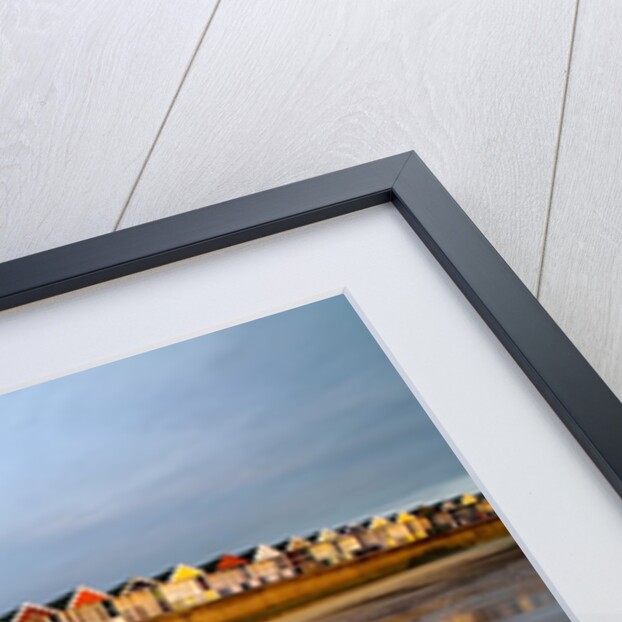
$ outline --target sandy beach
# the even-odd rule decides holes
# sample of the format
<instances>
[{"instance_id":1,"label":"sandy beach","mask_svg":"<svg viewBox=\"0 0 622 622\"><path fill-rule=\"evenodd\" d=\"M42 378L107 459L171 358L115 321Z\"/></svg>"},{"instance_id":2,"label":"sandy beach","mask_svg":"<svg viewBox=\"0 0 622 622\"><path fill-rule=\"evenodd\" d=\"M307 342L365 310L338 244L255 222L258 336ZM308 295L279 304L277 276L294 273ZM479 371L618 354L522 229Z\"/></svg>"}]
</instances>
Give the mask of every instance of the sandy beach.
<instances>
[{"instance_id":1,"label":"sandy beach","mask_svg":"<svg viewBox=\"0 0 622 622\"><path fill-rule=\"evenodd\" d=\"M280 622L407 622L417 620L428 622L473 622L501 620L516 620L522 622L562 622L568 619L529 564L511 538L503 538L428 564L322 600L271 619Z\"/></svg>"}]
</instances>

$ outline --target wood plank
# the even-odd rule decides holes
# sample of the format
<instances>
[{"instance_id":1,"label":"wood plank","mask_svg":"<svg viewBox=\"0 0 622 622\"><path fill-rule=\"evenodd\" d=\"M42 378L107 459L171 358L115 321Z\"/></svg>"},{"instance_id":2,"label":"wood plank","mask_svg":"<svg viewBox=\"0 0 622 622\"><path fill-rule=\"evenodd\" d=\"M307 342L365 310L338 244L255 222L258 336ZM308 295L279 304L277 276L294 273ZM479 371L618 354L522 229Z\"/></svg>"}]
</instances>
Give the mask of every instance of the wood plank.
<instances>
[{"instance_id":1,"label":"wood plank","mask_svg":"<svg viewBox=\"0 0 622 622\"><path fill-rule=\"evenodd\" d=\"M182 3L155 0L44 2L14 0L0 4L0 178L0 261L27 254L112 230L121 212L211 14L216 0L186 0Z\"/></svg>"},{"instance_id":2,"label":"wood plank","mask_svg":"<svg viewBox=\"0 0 622 622\"><path fill-rule=\"evenodd\" d=\"M622 49L619 44L622 27L622 5L614 0L600 2L582 2L580 6L568 89L568 93L542 278L541 297L543 304L616 394L622 399L622 128L620 122L620 110L622 106Z\"/></svg>"},{"instance_id":3,"label":"wood plank","mask_svg":"<svg viewBox=\"0 0 622 622\"><path fill-rule=\"evenodd\" d=\"M223 0L121 223L124 227L414 148L530 287L536 283L574 12L574 0L485 2L387 0L295 1L264 0L259 2Z\"/></svg>"}]
</instances>

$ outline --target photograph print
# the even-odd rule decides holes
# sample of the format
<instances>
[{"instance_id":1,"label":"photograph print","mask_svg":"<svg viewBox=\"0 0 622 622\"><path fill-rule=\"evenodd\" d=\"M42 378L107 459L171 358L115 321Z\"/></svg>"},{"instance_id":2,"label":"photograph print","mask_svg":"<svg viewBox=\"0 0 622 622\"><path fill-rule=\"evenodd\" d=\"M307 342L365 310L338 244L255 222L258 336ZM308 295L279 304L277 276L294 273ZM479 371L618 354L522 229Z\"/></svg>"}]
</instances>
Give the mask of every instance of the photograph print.
<instances>
[{"instance_id":1,"label":"photograph print","mask_svg":"<svg viewBox=\"0 0 622 622\"><path fill-rule=\"evenodd\" d=\"M338 296L147 352L0 396L0 622L270 622L495 622L560 622L568 618L346 298Z\"/></svg>"}]
</instances>

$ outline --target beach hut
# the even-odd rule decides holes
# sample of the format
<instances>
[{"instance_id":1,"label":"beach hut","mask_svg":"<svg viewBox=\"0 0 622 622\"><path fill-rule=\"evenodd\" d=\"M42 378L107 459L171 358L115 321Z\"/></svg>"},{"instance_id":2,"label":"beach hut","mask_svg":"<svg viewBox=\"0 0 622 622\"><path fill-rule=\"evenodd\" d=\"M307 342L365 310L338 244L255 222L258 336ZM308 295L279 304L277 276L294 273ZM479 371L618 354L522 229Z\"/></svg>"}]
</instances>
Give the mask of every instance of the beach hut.
<instances>
[{"instance_id":1,"label":"beach hut","mask_svg":"<svg viewBox=\"0 0 622 622\"><path fill-rule=\"evenodd\" d=\"M391 532L391 527L392 523L389 519L379 516L375 516L363 523L365 527L366 527L377 536L378 541L381 548L392 548L398 545L398 543L393 536Z\"/></svg>"},{"instance_id":2,"label":"beach hut","mask_svg":"<svg viewBox=\"0 0 622 622\"><path fill-rule=\"evenodd\" d=\"M46 606L30 603L24 603L22 606L7 613L0 617L0 622L51 622L56 612L51 608Z\"/></svg>"},{"instance_id":3,"label":"beach hut","mask_svg":"<svg viewBox=\"0 0 622 622\"><path fill-rule=\"evenodd\" d=\"M471 505L462 507L453 512L452 515L457 524L460 526L472 525L480 522L486 518L485 516L478 512L475 505Z\"/></svg>"},{"instance_id":4,"label":"beach hut","mask_svg":"<svg viewBox=\"0 0 622 622\"><path fill-rule=\"evenodd\" d=\"M247 560L246 570L250 577L253 577L259 580L260 584L274 583L285 578L291 578L296 575L291 562L283 552L271 546L261 544L258 546L250 549L239 555Z\"/></svg>"},{"instance_id":5,"label":"beach hut","mask_svg":"<svg viewBox=\"0 0 622 622\"><path fill-rule=\"evenodd\" d=\"M336 534L331 530L322 530L311 535L308 539L310 545L308 550L312 558L316 561L319 566L330 566L340 563L343 559L341 552L336 543Z\"/></svg>"},{"instance_id":6,"label":"beach hut","mask_svg":"<svg viewBox=\"0 0 622 622\"><path fill-rule=\"evenodd\" d=\"M459 508L461 504L461 497L459 496L451 499L447 499L438 503L436 508L443 512L451 512Z\"/></svg>"},{"instance_id":7,"label":"beach hut","mask_svg":"<svg viewBox=\"0 0 622 622\"><path fill-rule=\"evenodd\" d=\"M274 559L282 556L282 552L278 550L272 546L264 544L260 544L252 549L253 553L252 561L261 561L265 560Z\"/></svg>"},{"instance_id":8,"label":"beach hut","mask_svg":"<svg viewBox=\"0 0 622 622\"><path fill-rule=\"evenodd\" d=\"M397 522L405 525L410 530L415 540L420 540L428 537L428 531L424 522L417 516L411 513L403 511L398 514L397 518Z\"/></svg>"},{"instance_id":9,"label":"beach hut","mask_svg":"<svg viewBox=\"0 0 622 622\"><path fill-rule=\"evenodd\" d=\"M345 560L350 560L359 556L364 549L364 545L361 539L353 532L349 526L342 526L335 530L336 536L335 543L339 549L342 556Z\"/></svg>"},{"instance_id":10,"label":"beach hut","mask_svg":"<svg viewBox=\"0 0 622 622\"><path fill-rule=\"evenodd\" d=\"M122 620L109 595L101 591L84 586L80 586L47 604L51 608L58 611L53 618L54 622L108 622L112 620Z\"/></svg>"},{"instance_id":11,"label":"beach hut","mask_svg":"<svg viewBox=\"0 0 622 622\"><path fill-rule=\"evenodd\" d=\"M460 496L460 505L465 506L475 505L478 501L478 497L474 494L468 493L466 493Z\"/></svg>"},{"instance_id":12,"label":"beach hut","mask_svg":"<svg viewBox=\"0 0 622 622\"><path fill-rule=\"evenodd\" d=\"M201 569L205 574L209 586L221 597L239 593L251 587L249 583L249 576L246 570L247 560L240 556L229 554L225 554L217 558L200 566Z\"/></svg>"},{"instance_id":13,"label":"beach hut","mask_svg":"<svg viewBox=\"0 0 622 622\"><path fill-rule=\"evenodd\" d=\"M306 539L295 535L291 536L287 542L286 549L288 551L294 551L302 549L308 549L311 543Z\"/></svg>"},{"instance_id":14,"label":"beach hut","mask_svg":"<svg viewBox=\"0 0 622 622\"><path fill-rule=\"evenodd\" d=\"M328 528L322 528L317 534L314 534L316 541L321 542L336 542L338 538L338 534L336 530Z\"/></svg>"},{"instance_id":15,"label":"beach hut","mask_svg":"<svg viewBox=\"0 0 622 622\"><path fill-rule=\"evenodd\" d=\"M428 535L432 535L439 532L432 519L432 517L437 510L433 505L421 505L410 511L410 513L418 518L421 524L428 534Z\"/></svg>"},{"instance_id":16,"label":"beach hut","mask_svg":"<svg viewBox=\"0 0 622 622\"><path fill-rule=\"evenodd\" d=\"M148 590L157 587L157 582L153 579L141 577L134 577L125 581L108 591L108 594L116 597L133 593L139 591Z\"/></svg>"},{"instance_id":17,"label":"beach hut","mask_svg":"<svg viewBox=\"0 0 622 622\"><path fill-rule=\"evenodd\" d=\"M431 517L434 512L434 508L431 506L419 506L409 511L409 513L418 519L419 523L429 536L436 532L434 525L431 519Z\"/></svg>"},{"instance_id":18,"label":"beach hut","mask_svg":"<svg viewBox=\"0 0 622 622\"><path fill-rule=\"evenodd\" d=\"M159 584L154 590L155 596L167 606L176 611L185 609L209 602L219 597L218 593L210 587L209 583L202 569L184 564L179 564L152 578Z\"/></svg>"},{"instance_id":19,"label":"beach hut","mask_svg":"<svg viewBox=\"0 0 622 622\"><path fill-rule=\"evenodd\" d=\"M385 528L386 528L387 532L394 543L394 546L401 546L415 541L415 537L413 533L406 524L399 521L399 515L396 512L388 517L388 522Z\"/></svg>"},{"instance_id":20,"label":"beach hut","mask_svg":"<svg viewBox=\"0 0 622 622\"><path fill-rule=\"evenodd\" d=\"M108 591L114 605L125 621L130 622L140 622L159 615L168 611L166 604L160 601L154 592L158 585L155 580L139 577L135 577L120 584Z\"/></svg>"},{"instance_id":21,"label":"beach hut","mask_svg":"<svg viewBox=\"0 0 622 622\"><path fill-rule=\"evenodd\" d=\"M459 525L450 511L445 511L440 507L430 517L436 531L441 533L453 530Z\"/></svg>"},{"instance_id":22,"label":"beach hut","mask_svg":"<svg viewBox=\"0 0 622 622\"><path fill-rule=\"evenodd\" d=\"M357 538L361 545L361 550L358 555L372 552L384 547L383 540L374 530L370 529L370 519L360 524L347 527L347 532L351 535Z\"/></svg>"},{"instance_id":23,"label":"beach hut","mask_svg":"<svg viewBox=\"0 0 622 622\"><path fill-rule=\"evenodd\" d=\"M285 540L273 545L273 547L283 553L287 559L295 575L299 575L308 572L317 568L317 564L311 556L309 550L308 546L296 548L290 548L291 539Z\"/></svg>"},{"instance_id":24,"label":"beach hut","mask_svg":"<svg viewBox=\"0 0 622 622\"><path fill-rule=\"evenodd\" d=\"M475 507L478 512L479 512L487 518L497 517L493 508L486 498L484 498L483 495L480 495L477 500Z\"/></svg>"}]
</instances>

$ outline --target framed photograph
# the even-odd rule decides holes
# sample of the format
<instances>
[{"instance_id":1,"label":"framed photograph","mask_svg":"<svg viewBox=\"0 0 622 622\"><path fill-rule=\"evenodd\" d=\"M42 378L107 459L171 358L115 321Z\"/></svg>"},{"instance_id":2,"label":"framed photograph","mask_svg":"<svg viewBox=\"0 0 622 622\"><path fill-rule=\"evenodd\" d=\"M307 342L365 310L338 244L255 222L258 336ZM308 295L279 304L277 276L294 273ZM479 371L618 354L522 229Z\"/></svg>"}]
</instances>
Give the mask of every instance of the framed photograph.
<instances>
[{"instance_id":1,"label":"framed photograph","mask_svg":"<svg viewBox=\"0 0 622 622\"><path fill-rule=\"evenodd\" d=\"M422 162L410 152L0 264L0 492L0 607L2 622L136 622L147 620L327 622L620 620L618 578L622 547L622 405Z\"/></svg>"}]
</instances>

